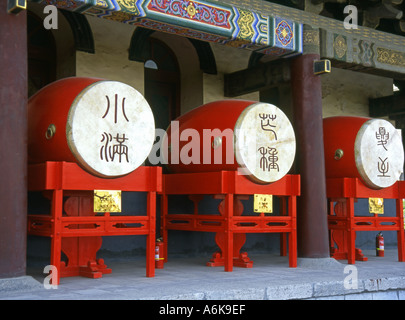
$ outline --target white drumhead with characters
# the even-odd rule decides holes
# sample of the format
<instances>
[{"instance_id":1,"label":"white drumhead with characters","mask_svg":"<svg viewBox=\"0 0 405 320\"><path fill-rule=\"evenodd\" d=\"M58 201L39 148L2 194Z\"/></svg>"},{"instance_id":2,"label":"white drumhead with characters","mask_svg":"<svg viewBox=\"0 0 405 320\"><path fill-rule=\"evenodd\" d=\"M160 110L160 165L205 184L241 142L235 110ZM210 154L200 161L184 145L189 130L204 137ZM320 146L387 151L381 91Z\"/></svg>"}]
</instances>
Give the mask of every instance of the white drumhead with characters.
<instances>
[{"instance_id":1,"label":"white drumhead with characters","mask_svg":"<svg viewBox=\"0 0 405 320\"><path fill-rule=\"evenodd\" d=\"M401 135L391 123L383 119L371 119L364 123L357 134L355 142L355 160L358 171L364 182L370 187L376 189L384 188L392 186L397 181L398 181L403 170L404 162L404 152Z\"/></svg>"},{"instance_id":2,"label":"white drumhead with characters","mask_svg":"<svg viewBox=\"0 0 405 320\"><path fill-rule=\"evenodd\" d=\"M81 165L92 174L102 177L117 177L130 173L143 164L150 152L154 142L155 134L155 127L153 114L147 102L139 92L129 85L115 81L99 81L87 87L75 99L69 111L66 129L66 134L69 147Z\"/></svg>"},{"instance_id":3,"label":"white drumhead with characters","mask_svg":"<svg viewBox=\"0 0 405 320\"><path fill-rule=\"evenodd\" d=\"M294 161L296 150L296 141L294 131L292 125L286 115L278 108L272 104L264 103L255 103L244 110L239 117L236 123L234 131L234 149L236 160L241 168L239 171L243 174L247 175L253 181L264 184L274 182L285 176L291 168Z\"/></svg>"}]
</instances>

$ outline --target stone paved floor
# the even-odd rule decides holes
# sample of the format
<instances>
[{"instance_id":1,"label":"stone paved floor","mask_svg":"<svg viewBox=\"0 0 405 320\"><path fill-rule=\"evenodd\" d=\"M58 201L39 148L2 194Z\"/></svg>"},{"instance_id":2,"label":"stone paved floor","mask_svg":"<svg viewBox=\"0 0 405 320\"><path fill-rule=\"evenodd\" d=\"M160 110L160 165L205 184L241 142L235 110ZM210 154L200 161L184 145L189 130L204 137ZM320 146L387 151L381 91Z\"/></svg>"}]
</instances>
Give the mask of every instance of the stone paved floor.
<instances>
[{"instance_id":1,"label":"stone paved floor","mask_svg":"<svg viewBox=\"0 0 405 320\"><path fill-rule=\"evenodd\" d=\"M40 268L29 269L27 273L38 281L35 288L16 290L0 289L0 299L25 300L81 300L85 299L98 300L124 300L128 299L143 300L230 300L317 299L380 299L405 300L405 262L398 262L397 250L386 250L385 258L375 257L374 251L365 251L369 261L348 265L346 260L338 262L333 259L299 259L298 268L288 268L288 257L260 254L251 256L255 266L248 269L234 267L233 272L224 272L223 267L206 267L205 263L209 257L180 258L171 258L164 269L156 269L156 275L153 279L145 277L145 264L144 259L104 261L113 272L98 279L78 277L62 278L58 289L45 289L43 285L45 275ZM352 280L357 276L357 286Z\"/></svg>"}]
</instances>

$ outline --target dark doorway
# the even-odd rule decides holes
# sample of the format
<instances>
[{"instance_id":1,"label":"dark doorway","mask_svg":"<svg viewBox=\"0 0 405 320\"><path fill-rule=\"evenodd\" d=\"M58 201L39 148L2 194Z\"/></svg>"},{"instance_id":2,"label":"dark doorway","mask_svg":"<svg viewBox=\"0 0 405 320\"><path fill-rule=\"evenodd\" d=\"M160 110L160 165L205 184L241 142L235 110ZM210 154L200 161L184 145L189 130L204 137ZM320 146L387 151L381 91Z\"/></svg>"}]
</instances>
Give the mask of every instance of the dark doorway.
<instances>
[{"instance_id":1,"label":"dark doorway","mask_svg":"<svg viewBox=\"0 0 405 320\"><path fill-rule=\"evenodd\" d=\"M171 121L177 118L180 114L180 77L178 63L173 53L165 44L158 40L150 38L150 50L149 59L145 61L145 81L145 98L148 102L154 115L156 129L161 129L166 131ZM153 159L159 159L162 164L161 151L162 136L161 132L157 132L152 152L155 158ZM159 164L149 158L149 164L154 165Z\"/></svg>"},{"instance_id":2,"label":"dark doorway","mask_svg":"<svg viewBox=\"0 0 405 320\"><path fill-rule=\"evenodd\" d=\"M160 128L166 130L172 120L176 119L180 114L180 77L178 63L172 51L162 42L150 37L150 54L149 58L145 63L145 97L151 107L154 114L156 128Z\"/></svg>"}]
</instances>

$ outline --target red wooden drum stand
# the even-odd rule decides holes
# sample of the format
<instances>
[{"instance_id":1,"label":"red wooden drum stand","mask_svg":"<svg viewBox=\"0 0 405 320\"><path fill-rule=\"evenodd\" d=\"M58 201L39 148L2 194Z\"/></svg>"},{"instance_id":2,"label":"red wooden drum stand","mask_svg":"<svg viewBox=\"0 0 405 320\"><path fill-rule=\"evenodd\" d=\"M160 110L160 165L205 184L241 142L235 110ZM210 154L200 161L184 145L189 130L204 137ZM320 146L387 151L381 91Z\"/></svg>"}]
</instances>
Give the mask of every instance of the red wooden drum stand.
<instances>
[{"instance_id":1,"label":"red wooden drum stand","mask_svg":"<svg viewBox=\"0 0 405 320\"><path fill-rule=\"evenodd\" d=\"M60 277L77 276L84 276L97 279L106 273L111 273L111 269L106 268L103 259L96 259L96 253L101 248L102 236L133 235L146 235L146 277L154 277L155 271L154 251L155 252L156 193L161 191L162 182L161 167L139 167L128 175L114 179L105 179L94 176L81 169L77 164L68 162L44 162L46 163L29 165L28 186L28 191L43 191L50 194L51 204L51 213L44 215L28 215L28 234L51 237L51 265L55 266L58 273L57 282L51 284L59 284ZM93 190L116 190L147 193L147 210L146 215L117 216L111 213L95 214L93 210ZM67 263L61 260L61 251L68 257ZM64 196L69 198L64 202Z\"/></svg>"},{"instance_id":2,"label":"red wooden drum stand","mask_svg":"<svg viewBox=\"0 0 405 320\"><path fill-rule=\"evenodd\" d=\"M349 264L355 264L355 260L367 261L367 258L362 254L361 250L355 248L356 231L397 231L398 262L405 262L405 250L403 208L403 204L402 199L405 198L405 181L398 181L390 187L378 190L372 189L368 187L357 178L332 178L327 180L327 193L329 208L328 223L331 237L331 256L336 259L347 259ZM376 214L372 216L355 216L354 207L354 202L359 198L374 198L396 199L396 217L382 217Z\"/></svg>"},{"instance_id":3,"label":"red wooden drum stand","mask_svg":"<svg viewBox=\"0 0 405 320\"><path fill-rule=\"evenodd\" d=\"M252 261L248 258L246 253L239 253L245 241L246 233L281 233L284 240L288 233L289 255L289 267L297 267L296 220L296 198L300 192L300 175L286 175L281 179L271 184L265 185L256 184L235 171L168 174L163 176L162 207L162 233L164 245L164 258L167 263L168 230L200 231L205 232L216 232L216 242L220 248L220 252L215 253L213 259L207 265L212 266L224 266L225 271L232 272L233 266L252 267ZM242 216L243 207L240 200L255 194L269 194L280 197L282 202L280 215L266 215L262 213L255 216ZM194 212L189 214L168 214L168 195L188 195L194 202ZM198 202L202 195L212 195L216 198L224 199L219 206L219 214L209 215L198 214ZM282 254L286 255L286 248L282 246Z\"/></svg>"}]
</instances>

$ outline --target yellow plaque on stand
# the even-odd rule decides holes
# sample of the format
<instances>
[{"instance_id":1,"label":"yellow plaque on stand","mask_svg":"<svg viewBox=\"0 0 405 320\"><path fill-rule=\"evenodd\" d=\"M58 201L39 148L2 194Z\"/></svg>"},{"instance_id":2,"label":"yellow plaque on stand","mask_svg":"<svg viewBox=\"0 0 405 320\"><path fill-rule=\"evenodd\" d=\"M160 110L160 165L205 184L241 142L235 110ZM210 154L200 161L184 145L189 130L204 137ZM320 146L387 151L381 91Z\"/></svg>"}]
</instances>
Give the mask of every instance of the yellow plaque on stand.
<instances>
[{"instance_id":1,"label":"yellow plaque on stand","mask_svg":"<svg viewBox=\"0 0 405 320\"><path fill-rule=\"evenodd\" d=\"M370 213L379 214L384 214L384 199L382 198L369 198L369 211Z\"/></svg>"},{"instance_id":2,"label":"yellow plaque on stand","mask_svg":"<svg viewBox=\"0 0 405 320\"><path fill-rule=\"evenodd\" d=\"M254 212L265 213L272 213L272 207L273 209L272 200L272 195L264 194L254 194Z\"/></svg>"},{"instance_id":3,"label":"yellow plaque on stand","mask_svg":"<svg viewBox=\"0 0 405 320\"><path fill-rule=\"evenodd\" d=\"M121 191L113 190L94 190L94 212L121 212Z\"/></svg>"}]
</instances>

